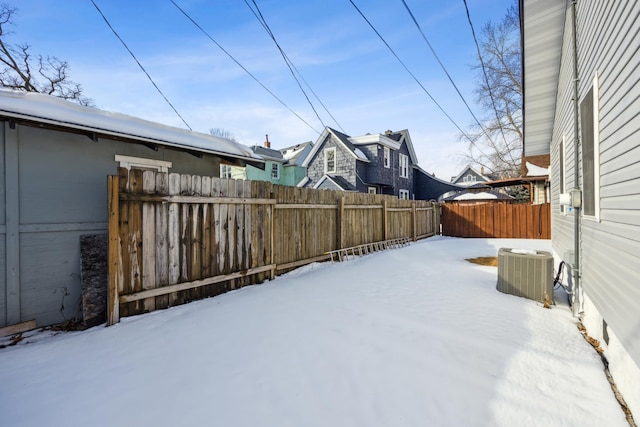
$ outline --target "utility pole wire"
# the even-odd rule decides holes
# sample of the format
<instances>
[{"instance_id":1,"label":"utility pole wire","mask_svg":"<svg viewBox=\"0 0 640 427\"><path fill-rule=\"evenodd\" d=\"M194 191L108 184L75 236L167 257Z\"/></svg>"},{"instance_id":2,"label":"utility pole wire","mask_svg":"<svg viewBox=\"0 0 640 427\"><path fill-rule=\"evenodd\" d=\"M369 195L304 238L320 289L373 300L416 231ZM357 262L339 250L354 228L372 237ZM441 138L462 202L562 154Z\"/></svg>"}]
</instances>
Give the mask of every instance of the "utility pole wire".
<instances>
[{"instance_id":1,"label":"utility pole wire","mask_svg":"<svg viewBox=\"0 0 640 427\"><path fill-rule=\"evenodd\" d=\"M414 15L407 4L405 0L401 0L405 8L409 14L414 23L418 29L429 48L446 75L470 113L473 118L485 135L490 139L487 131L473 112L466 100L453 80L450 74L442 62L417 21Z\"/></svg>"},{"instance_id":2,"label":"utility pole wire","mask_svg":"<svg viewBox=\"0 0 640 427\"><path fill-rule=\"evenodd\" d=\"M273 97L292 113L320 136L321 133L312 126L310 124L294 111L283 101L270 90L238 61L226 50L206 31L185 11L173 0L170 0L173 5L189 20L208 38L221 50L242 69L255 81Z\"/></svg>"},{"instance_id":3,"label":"utility pole wire","mask_svg":"<svg viewBox=\"0 0 640 427\"><path fill-rule=\"evenodd\" d=\"M294 70L323 108L340 129L345 132L340 124L331 113L311 87L294 64L286 54L279 44L261 12L255 0L251 0L257 10L254 10L248 2L248 0L244 0L246 5L247 5L265 30L270 36L276 45L293 76L304 95L307 100L316 114L323 127L326 127L308 98L306 93L300 84L294 73Z\"/></svg>"},{"instance_id":4,"label":"utility pole wire","mask_svg":"<svg viewBox=\"0 0 640 427\"><path fill-rule=\"evenodd\" d=\"M376 29L363 13L352 0L348 0L376 34L387 47L398 61L416 82L428 96L432 101L449 120L460 132L463 136L467 138L470 142L474 143L473 141L461 128L453 119L434 98L410 70Z\"/></svg>"},{"instance_id":5,"label":"utility pole wire","mask_svg":"<svg viewBox=\"0 0 640 427\"><path fill-rule=\"evenodd\" d=\"M245 4L250 8L254 15L258 20L267 32L279 51L292 76L293 77L308 103L311 108L324 129L326 126L312 103L293 70L289 60L280 45L277 41L274 35L261 12L255 0L251 0L256 9L255 12L247 0L245 0Z\"/></svg>"},{"instance_id":6,"label":"utility pole wire","mask_svg":"<svg viewBox=\"0 0 640 427\"><path fill-rule=\"evenodd\" d=\"M155 82L124 41L119 35L116 31L111 25L94 0L90 0L107 25L129 53L159 93L187 127L189 130L193 130L174 106L168 99L160 89Z\"/></svg>"}]
</instances>

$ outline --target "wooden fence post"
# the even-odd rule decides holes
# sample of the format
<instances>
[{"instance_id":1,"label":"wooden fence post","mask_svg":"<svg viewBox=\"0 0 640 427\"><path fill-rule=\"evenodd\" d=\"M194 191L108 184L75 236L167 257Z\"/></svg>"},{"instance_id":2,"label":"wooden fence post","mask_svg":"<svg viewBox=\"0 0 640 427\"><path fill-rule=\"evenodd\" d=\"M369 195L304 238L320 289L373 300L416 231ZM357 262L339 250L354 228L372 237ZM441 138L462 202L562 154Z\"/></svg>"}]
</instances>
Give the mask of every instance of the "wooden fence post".
<instances>
[{"instance_id":1,"label":"wooden fence post","mask_svg":"<svg viewBox=\"0 0 640 427\"><path fill-rule=\"evenodd\" d=\"M119 232L119 176L108 176L108 276L108 289L107 312L107 325L109 326L119 322L119 298L118 291L121 266L119 256L120 251Z\"/></svg>"},{"instance_id":2,"label":"wooden fence post","mask_svg":"<svg viewBox=\"0 0 640 427\"><path fill-rule=\"evenodd\" d=\"M387 203L387 199L383 200L383 239L384 241L389 240L388 235L388 220Z\"/></svg>"},{"instance_id":3,"label":"wooden fence post","mask_svg":"<svg viewBox=\"0 0 640 427\"><path fill-rule=\"evenodd\" d=\"M344 206L345 204L344 197L340 197L337 201L338 208L337 209L337 220L336 224L337 228L337 249L342 249L344 244Z\"/></svg>"},{"instance_id":4,"label":"wooden fence post","mask_svg":"<svg viewBox=\"0 0 640 427\"><path fill-rule=\"evenodd\" d=\"M417 226L416 207L416 203L414 200L412 203L412 234L413 242L417 242Z\"/></svg>"},{"instance_id":5,"label":"wooden fence post","mask_svg":"<svg viewBox=\"0 0 640 427\"><path fill-rule=\"evenodd\" d=\"M275 236L274 232L275 228L275 222L276 204L269 204L267 208L268 221L270 222L270 227L269 257L269 262L271 266L275 264L275 249L274 240ZM272 268L269 277L272 281L275 277L275 268ZM270 199L276 199L277 204L277 198L276 198L272 187L270 190Z\"/></svg>"}]
</instances>

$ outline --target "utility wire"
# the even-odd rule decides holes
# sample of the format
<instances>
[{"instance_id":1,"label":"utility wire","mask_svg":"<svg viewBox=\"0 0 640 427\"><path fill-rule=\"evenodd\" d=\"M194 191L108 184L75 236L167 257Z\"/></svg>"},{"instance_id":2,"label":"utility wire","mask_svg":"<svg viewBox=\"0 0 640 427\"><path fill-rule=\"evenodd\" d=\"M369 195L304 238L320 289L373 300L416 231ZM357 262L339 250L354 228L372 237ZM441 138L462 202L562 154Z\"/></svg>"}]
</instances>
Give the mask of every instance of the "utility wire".
<instances>
[{"instance_id":1,"label":"utility wire","mask_svg":"<svg viewBox=\"0 0 640 427\"><path fill-rule=\"evenodd\" d=\"M182 116L164 94L160 89L146 70L116 31L111 25L94 0L91 0L92 3L104 20L107 25L129 53L133 58L140 68L151 82L158 92L178 116L187 127L190 131L192 129Z\"/></svg>"},{"instance_id":2,"label":"utility wire","mask_svg":"<svg viewBox=\"0 0 640 427\"><path fill-rule=\"evenodd\" d=\"M461 133L465 137L471 142L475 144L471 137L467 135L457 123L453 119L433 97L399 57L391 47L366 17L363 13L352 0L348 0L376 34L387 47L398 61L416 82L434 103L440 110L454 125Z\"/></svg>"},{"instance_id":3,"label":"utility wire","mask_svg":"<svg viewBox=\"0 0 640 427\"><path fill-rule=\"evenodd\" d=\"M325 128L326 126L319 116L317 112L295 74L296 73L304 83L316 99L327 113L342 131L344 132L344 130L339 123L324 104L305 79L295 65L280 46L260 10L255 0L251 0L257 10L253 9L247 0L244 0L246 4L271 38L280 52L285 62L297 83L314 112L315 112L318 119Z\"/></svg>"},{"instance_id":4,"label":"utility wire","mask_svg":"<svg viewBox=\"0 0 640 427\"><path fill-rule=\"evenodd\" d=\"M498 112L494 97L493 92L489 83L488 77L485 66L479 46L473 24L471 19L470 14L466 0L463 0L465 7L468 20L476 47L478 56L481 66L483 73L484 79L487 86L493 109L495 113L497 122L499 126L504 142L508 145L501 119Z\"/></svg>"},{"instance_id":5,"label":"utility wire","mask_svg":"<svg viewBox=\"0 0 640 427\"><path fill-rule=\"evenodd\" d=\"M221 50L242 69L255 81L286 108L303 122L310 128L318 134L322 134L312 126L292 109L269 89L249 71L225 49L207 32L185 11L173 0L170 0L172 4L206 36L208 38Z\"/></svg>"},{"instance_id":6,"label":"utility wire","mask_svg":"<svg viewBox=\"0 0 640 427\"><path fill-rule=\"evenodd\" d=\"M281 47L277 41L275 37L261 12L255 0L251 0L256 9L255 12L247 0L245 0L245 4L250 8L254 15L258 20L269 35L278 49L290 72L311 108L322 125L324 129L326 126L323 121L320 117L317 111L310 100L307 94L293 70L292 65Z\"/></svg>"},{"instance_id":7,"label":"utility wire","mask_svg":"<svg viewBox=\"0 0 640 427\"><path fill-rule=\"evenodd\" d=\"M490 138L486 130L475 115L466 100L453 80L447 69L438 56L433 47L427 38L421 27L417 21L414 15L407 4L405 0L401 0L405 8L409 14L414 23L415 24L432 53L443 70L471 115L480 128L489 139Z\"/></svg>"}]
</instances>

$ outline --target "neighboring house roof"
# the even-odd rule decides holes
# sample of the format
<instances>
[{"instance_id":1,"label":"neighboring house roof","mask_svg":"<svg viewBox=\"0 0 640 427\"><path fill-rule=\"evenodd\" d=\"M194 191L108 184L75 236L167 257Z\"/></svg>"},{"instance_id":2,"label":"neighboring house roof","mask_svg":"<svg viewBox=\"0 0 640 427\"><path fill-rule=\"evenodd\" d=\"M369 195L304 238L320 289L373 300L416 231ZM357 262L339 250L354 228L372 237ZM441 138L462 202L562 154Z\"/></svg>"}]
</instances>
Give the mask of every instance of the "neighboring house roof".
<instances>
[{"instance_id":1,"label":"neighboring house roof","mask_svg":"<svg viewBox=\"0 0 640 427\"><path fill-rule=\"evenodd\" d=\"M324 175L312 188L318 188L322 187L326 180L330 181L337 189L345 191L357 191L357 189L345 179L338 175Z\"/></svg>"},{"instance_id":2,"label":"neighboring house roof","mask_svg":"<svg viewBox=\"0 0 640 427\"><path fill-rule=\"evenodd\" d=\"M514 198L497 190L475 191L463 190L463 191L457 193L443 199L445 201L454 201L477 200L510 200Z\"/></svg>"},{"instance_id":3,"label":"neighboring house roof","mask_svg":"<svg viewBox=\"0 0 640 427\"><path fill-rule=\"evenodd\" d=\"M279 150L275 150L270 148L259 145L255 145L250 147L253 152L258 155L268 160L274 161L281 162L281 163L285 161L282 154Z\"/></svg>"},{"instance_id":4,"label":"neighboring house roof","mask_svg":"<svg viewBox=\"0 0 640 427\"><path fill-rule=\"evenodd\" d=\"M353 137L349 137L349 140L355 145L360 145L379 144L390 148L394 150L399 150L403 142L406 143L412 163L417 165L418 161L408 130L404 128L404 130L393 132L389 130L382 134L368 134L361 136Z\"/></svg>"},{"instance_id":5,"label":"neighboring house roof","mask_svg":"<svg viewBox=\"0 0 640 427\"><path fill-rule=\"evenodd\" d=\"M478 182L485 181L490 181L490 179L485 175L470 165L468 165L456 176L451 178L451 182L460 185L465 186L472 185ZM478 177L480 181L477 180L464 182L459 180L468 174L472 173Z\"/></svg>"},{"instance_id":6,"label":"neighboring house roof","mask_svg":"<svg viewBox=\"0 0 640 427\"><path fill-rule=\"evenodd\" d=\"M540 176L540 177L549 175L549 168L544 168L533 164L529 162L526 162L527 177L531 177Z\"/></svg>"},{"instance_id":7,"label":"neighboring house roof","mask_svg":"<svg viewBox=\"0 0 640 427\"><path fill-rule=\"evenodd\" d=\"M263 159L258 156L248 147L224 138L173 127L122 114L79 105L57 97L37 93L0 90L0 116L71 129L106 137L112 137L178 148L189 151L212 154L224 157L242 159L251 163L264 163Z\"/></svg>"},{"instance_id":8,"label":"neighboring house roof","mask_svg":"<svg viewBox=\"0 0 640 427\"><path fill-rule=\"evenodd\" d=\"M414 176L415 182L414 187L414 191L417 199L426 200L438 200L443 194L463 190L465 187L450 183L434 176L425 171L417 165L414 164L413 167L415 172Z\"/></svg>"},{"instance_id":9,"label":"neighboring house roof","mask_svg":"<svg viewBox=\"0 0 640 427\"><path fill-rule=\"evenodd\" d=\"M363 152L349 141L349 136L326 126L313 148L306 157L302 164L303 167L308 167L310 163L324 144L325 140L329 135L333 135L338 142L340 144L357 160L368 162L370 161Z\"/></svg>"},{"instance_id":10,"label":"neighboring house roof","mask_svg":"<svg viewBox=\"0 0 640 427\"><path fill-rule=\"evenodd\" d=\"M310 141L306 142L289 147L278 149L288 164L294 165L301 166L306 157L313 147L313 143Z\"/></svg>"}]
</instances>

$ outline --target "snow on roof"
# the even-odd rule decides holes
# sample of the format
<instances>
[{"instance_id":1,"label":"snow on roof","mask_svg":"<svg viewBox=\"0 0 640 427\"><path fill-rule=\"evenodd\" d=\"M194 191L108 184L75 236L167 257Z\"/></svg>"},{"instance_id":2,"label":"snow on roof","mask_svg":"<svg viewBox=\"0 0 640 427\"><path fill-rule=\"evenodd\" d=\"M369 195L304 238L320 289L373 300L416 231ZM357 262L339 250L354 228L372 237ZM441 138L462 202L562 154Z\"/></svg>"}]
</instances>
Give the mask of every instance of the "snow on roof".
<instances>
[{"instance_id":1,"label":"snow on roof","mask_svg":"<svg viewBox=\"0 0 640 427\"><path fill-rule=\"evenodd\" d=\"M495 199L499 198L494 194L486 192L470 192L468 193L464 193L454 198L454 200L478 200Z\"/></svg>"},{"instance_id":2,"label":"snow on roof","mask_svg":"<svg viewBox=\"0 0 640 427\"><path fill-rule=\"evenodd\" d=\"M282 154L284 159L290 163L290 164L301 165L304 160L313 147L313 143L310 141L304 143L298 144L294 146L284 148L279 150Z\"/></svg>"},{"instance_id":3,"label":"snow on roof","mask_svg":"<svg viewBox=\"0 0 640 427\"><path fill-rule=\"evenodd\" d=\"M163 145L261 162L261 157L253 153L248 147L224 138L164 125L127 115L79 105L54 96L28 92L20 92L0 89L0 116L19 118L107 135L155 143Z\"/></svg>"},{"instance_id":4,"label":"snow on roof","mask_svg":"<svg viewBox=\"0 0 640 427\"><path fill-rule=\"evenodd\" d=\"M549 169L538 166L529 162L526 162L527 173L526 177L543 176L548 176L549 174Z\"/></svg>"}]
</instances>

